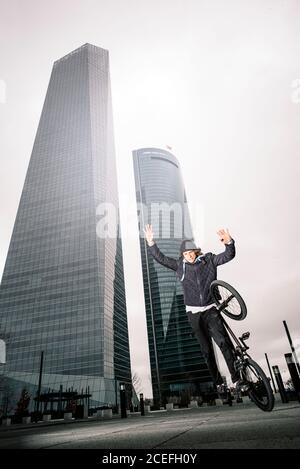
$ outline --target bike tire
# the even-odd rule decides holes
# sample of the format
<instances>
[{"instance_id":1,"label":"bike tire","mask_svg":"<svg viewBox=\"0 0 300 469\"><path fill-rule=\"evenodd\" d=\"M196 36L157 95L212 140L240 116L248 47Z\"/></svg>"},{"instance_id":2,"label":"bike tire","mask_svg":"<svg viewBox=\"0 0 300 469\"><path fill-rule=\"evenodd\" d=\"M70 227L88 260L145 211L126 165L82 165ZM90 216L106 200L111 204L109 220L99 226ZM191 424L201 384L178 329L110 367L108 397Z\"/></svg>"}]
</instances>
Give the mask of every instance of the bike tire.
<instances>
[{"instance_id":1,"label":"bike tire","mask_svg":"<svg viewBox=\"0 0 300 469\"><path fill-rule=\"evenodd\" d=\"M274 404L274 395L272 390L268 379L261 367L253 360L249 358L247 363L246 368L252 372L251 367L255 370L256 373L259 377L261 381L258 386L256 382L256 384L251 386L250 382L250 388L247 392L251 400L262 410L268 412L272 411ZM263 402L260 396L261 396L262 386L263 386L265 394L264 395L266 400Z\"/></svg>"},{"instance_id":2,"label":"bike tire","mask_svg":"<svg viewBox=\"0 0 300 469\"><path fill-rule=\"evenodd\" d=\"M220 280L216 280L211 283L210 289L211 293L214 300L217 305L223 304L220 298L220 294L218 288L219 286L224 288L232 294L239 304L240 308L240 314L234 314L225 308L221 311L230 318L236 320L242 320L246 318L247 314L247 308L245 302L241 296L231 285L226 282Z\"/></svg>"}]
</instances>

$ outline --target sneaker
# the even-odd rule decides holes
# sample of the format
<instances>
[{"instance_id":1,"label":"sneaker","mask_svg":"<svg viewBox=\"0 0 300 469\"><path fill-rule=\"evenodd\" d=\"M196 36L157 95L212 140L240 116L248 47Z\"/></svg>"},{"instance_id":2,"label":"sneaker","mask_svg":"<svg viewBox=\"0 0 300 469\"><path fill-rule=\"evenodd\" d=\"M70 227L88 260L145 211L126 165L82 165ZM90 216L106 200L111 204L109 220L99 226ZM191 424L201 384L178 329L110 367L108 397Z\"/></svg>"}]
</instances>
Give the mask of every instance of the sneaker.
<instances>
[{"instance_id":1,"label":"sneaker","mask_svg":"<svg viewBox=\"0 0 300 469\"><path fill-rule=\"evenodd\" d=\"M222 384L217 385L217 392L220 398L222 398L226 397L227 391L225 384L224 383Z\"/></svg>"}]
</instances>

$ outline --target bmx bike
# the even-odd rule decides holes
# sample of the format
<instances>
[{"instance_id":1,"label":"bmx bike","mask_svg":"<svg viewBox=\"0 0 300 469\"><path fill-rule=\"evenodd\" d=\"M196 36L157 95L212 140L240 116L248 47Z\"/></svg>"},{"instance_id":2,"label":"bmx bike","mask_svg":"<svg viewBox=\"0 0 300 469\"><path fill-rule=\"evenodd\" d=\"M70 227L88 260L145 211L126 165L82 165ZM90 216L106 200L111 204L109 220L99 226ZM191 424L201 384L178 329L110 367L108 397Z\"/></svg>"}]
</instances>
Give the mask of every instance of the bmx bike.
<instances>
[{"instance_id":1,"label":"bmx bike","mask_svg":"<svg viewBox=\"0 0 300 469\"><path fill-rule=\"evenodd\" d=\"M251 358L247 351L250 348L244 343L250 337L250 332L243 333L238 339L225 320L222 314L220 314L225 327L231 338L235 356L236 357L234 365L240 377L238 385L241 391L247 393L250 399L263 411L272 411L274 404L274 396L268 379L261 367ZM243 320L247 315L247 308L245 303L241 296L232 286L225 282L220 280L216 280L211 283L210 289L217 308L219 312L224 314L231 319L238 320Z\"/></svg>"}]
</instances>

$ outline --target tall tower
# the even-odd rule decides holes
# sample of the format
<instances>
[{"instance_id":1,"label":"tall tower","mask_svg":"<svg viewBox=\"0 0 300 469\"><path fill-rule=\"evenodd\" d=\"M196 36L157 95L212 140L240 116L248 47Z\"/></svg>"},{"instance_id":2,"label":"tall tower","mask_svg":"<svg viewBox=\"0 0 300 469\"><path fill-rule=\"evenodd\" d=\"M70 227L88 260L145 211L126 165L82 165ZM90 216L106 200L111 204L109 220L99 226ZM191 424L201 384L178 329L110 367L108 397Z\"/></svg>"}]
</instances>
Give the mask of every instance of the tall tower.
<instances>
[{"instance_id":1,"label":"tall tower","mask_svg":"<svg viewBox=\"0 0 300 469\"><path fill-rule=\"evenodd\" d=\"M112 115L108 51L86 43L54 63L13 230L0 290L0 332L7 343L7 358L4 373L15 387L25 386L35 391L38 382L40 354L44 350L43 388L57 390L60 386L81 390L88 387L95 404L115 403L118 381L130 382L131 377L121 238L119 223L119 209ZM104 212L105 204L114 209L116 223L110 227L110 235L105 237L98 227Z\"/></svg>"},{"instance_id":2,"label":"tall tower","mask_svg":"<svg viewBox=\"0 0 300 469\"><path fill-rule=\"evenodd\" d=\"M179 257L180 245L183 239L193 237L185 191L179 163L175 156L167 151L156 148L143 148L133 152L134 168L140 235L140 244L147 324L153 392L154 402L163 404L169 396L177 396L182 398L189 395L198 395L208 390L213 384L196 338L191 335L191 328L186 317L182 287L174 272L158 264L149 253L142 229L146 223L152 223L155 239L159 247L165 255L175 258Z\"/></svg>"}]
</instances>

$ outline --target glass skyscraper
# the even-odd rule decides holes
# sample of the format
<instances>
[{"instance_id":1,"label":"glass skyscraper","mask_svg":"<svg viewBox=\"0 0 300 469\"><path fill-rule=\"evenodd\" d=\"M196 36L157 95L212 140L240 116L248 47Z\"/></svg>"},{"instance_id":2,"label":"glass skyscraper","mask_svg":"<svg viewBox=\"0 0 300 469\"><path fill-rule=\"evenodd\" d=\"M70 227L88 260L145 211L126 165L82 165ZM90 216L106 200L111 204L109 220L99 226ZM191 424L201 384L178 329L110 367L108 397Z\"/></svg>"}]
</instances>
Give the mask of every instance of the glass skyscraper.
<instances>
[{"instance_id":1,"label":"glass skyscraper","mask_svg":"<svg viewBox=\"0 0 300 469\"><path fill-rule=\"evenodd\" d=\"M72 388L80 391L89 387L93 404L114 404L120 380L129 383L131 379L128 333L120 227L109 71L109 51L86 43L54 63L15 222L0 289L0 335L7 342L7 357L3 372L15 389L25 387L34 393L38 382L41 351L44 351L44 366L42 378L42 389ZM98 225L103 218L104 203L114 207L116 215L115 231L106 237L101 235Z\"/></svg>"},{"instance_id":2,"label":"glass skyscraper","mask_svg":"<svg viewBox=\"0 0 300 469\"><path fill-rule=\"evenodd\" d=\"M175 272L166 268L155 261L148 251L146 241L143 236L143 229L145 224L149 223L153 224L154 236L158 246L165 255L175 258L179 257L180 244L184 238L193 238L191 225L184 186L179 163L175 156L168 151L156 148L144 148L133 151L134 168L140 236L140 244L149 348L153 393L154 400L157 404L166 402L170 396L177 396L186 399L191 396L200 395L208 390L213 385L198 343L191 330L185 311L182 286L176 279Z\"/></svg>"}]
</instances>

